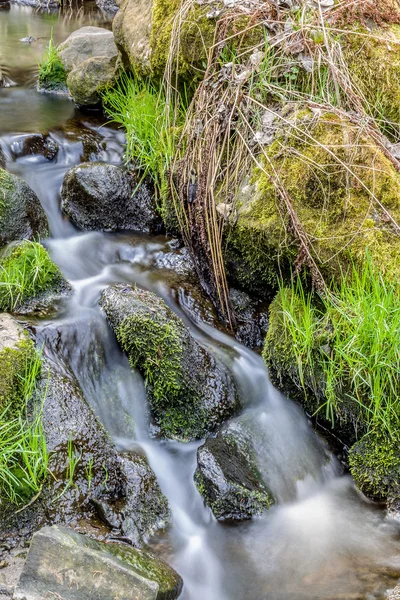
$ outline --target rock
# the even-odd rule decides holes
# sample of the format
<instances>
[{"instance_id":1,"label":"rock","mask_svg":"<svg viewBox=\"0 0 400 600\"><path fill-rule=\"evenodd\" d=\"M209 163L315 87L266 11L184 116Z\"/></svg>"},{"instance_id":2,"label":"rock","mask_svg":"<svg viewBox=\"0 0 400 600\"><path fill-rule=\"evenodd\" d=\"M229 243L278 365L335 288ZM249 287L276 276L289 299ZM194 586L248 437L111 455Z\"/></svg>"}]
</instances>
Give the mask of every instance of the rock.
<instances>
[{"instance_id":1,"label":"rock","mask_svg":"<svg viewBox=\"0 0 400 600\"><path fill-rule=\"evenodd\" d=\"M351 447L349 454L349 460L350 470L357 486L366 496L375 500L387 500L390 508L398 511L400 507L400 457L399 434L395 432L392 439L382 432L375 430L362 437Z\"/></svg>"},{"instance_id":2,"label":"rock","mask_svg":"<svg viewBox=\"0 0 400 600\"><path fill-rule=\"evenodd\" d=\"M60 299L71 291L71 287L62 275L58 268L52 261L44 247L39 243L26 240L22 242L11 244L2 250L0 254L0 310L5 310L20 314L44 314L51 311ZM13 288L7 284L11 281Z\"/></svg>"},{"instance_id":3,"label":"rock","mask_svg":"<svg viewBox=\"0 0 400 600\"><path fill-rule=\"evenodd\" d=\"M289 282L299 253L299 244L289 220L289 210L282 212L271 170L279 174L281 185L285 187L294 212L311 244L311 252L327 282L365 261L367 248L371 260L380 271L390 277L398 277L400 273L400 238L395 233L388 212L396 222L400 222L400 176L395 167L371 138L347 120L329 112L316 114L306 109L296 109L288 114L288 107L281 126L277 129L274 142L265 150L267 157L261 168L255 168L249 180L253 183L244 185L237 200L239 205L237 222L226 228L227 251L225 257L228 272L233 284L251 293L267 296L277 289L282 278ZM349 164L348 149L350 143L353 150L350 173L344 165ZM323 165L320 172L316 173L311 164Z\"/></svg>"},{"instance_id":4,"label":"rock","mask_svg":"<svg viewBox=\"0 0 400 600\"><path fill-rule=\"evenodd\" d=\"M101 102L101 92L113 83L116 77L117 69L116 63L117 61L116 55L111 58L104 56L98 56L88 59L77 66L70 72L67 78L67 85L73 100L79 106L95 106Z\"/></svg>"},{"instance_id":5,"label":"rock","mask_svg":"<svg viewBox=\"0 0 400 600\"><path fill-rule=\"evenodd\" d=\"M38 600L50 595L65 600L81 600L85 598L95 598L99 600L108 600L116 598L127 600L173 600L179 596L182 588L182 580L176 572L164 562L147 552L137 550L126 545L114 543L107 544L93 540L66 528L54 526L44 528L35 534L32 540L27 560L14 595L14 600Z\"/></svg>"},{"instance_id":6,"label":"rock","mask_svg":"<svg viewBox=\"0 0 400 600\"><path fill-rule=\"evenodd\" d=\"M22 38L19 40L21 43L30 44L36 41L36 38L32 37L33 36L30 36Z\"/></svg>"},{"instance_id":7,"label":"rock","mask_svg":"<svg viewBox=\"0 0 400 600\"><path fill-rule=\"evenodd\" d=\"M387 600L400 600L400 585L399 585L389 592L387 596Z\"/></svg>"},{"instance_id":8,"label":"rock","mask_svg":"<svg viewBox=\"0 0 400 600\"><path fill-rule=\"evenodd\" d=\"M47 160L52 161L57 156L59 149L57 142L49 135L37 134L31 134L33 135L23 136L12 144L11 150L15 158L32 155L43 155Z\"/></svg>"},{"instance_id":9,"label":"rock","mask_svg":"<svg viewBox=\"0 0 400 600\"><path fill-rule=\"evenodd\" d=\"M152 14L152 0L121 0L120 7L113 20L113 30L115 42L124 59L126 65L138 68L141 73L148 75L151 70L150 58L151 54L150 38L151 34Z\"/></svg>"},{"instance_id":10,"label":"rock","mask_svg":"<svg viewBox=\"0 0 400 600\"><path fill-rule=\"evenodd\" d=\"M194 339L183 323L167 306L162 300L153 293L127 285L119 284L107 288L103 293L100 302L121 346L127 353L132 367L137 368L145 377L152 414L163 435L171 438L192 439L204 437L209 431L213 431L239 408L239 403L235 385L227 368L220 363Z\"/></svg>"},{"instance_id":11,"label":"rock","mask_svg":"<svg viewBox=\"0 0 400 600\"><path fill-rule=\"evenodd\" d=\"M274 502L273 498L262 479L258 469L251 442L251 434L239 423L232 423L223 429L216 438L210 438L197 450L197 468L195 474L196 486L216 518L221 521L226 520L245 520L265 512Z\"/></svg>"},{"instance_id":12,"label":"rock","mask_svg":"<svg viewBox=\"0 0 400 600\"><path fill-rule=\"evenodd\" d=\"M239 342L250 348L262 348L264 343L265 336L268 328L268 311L266 306L258 300L251 299L249 295L242 291L230 288L230 299L235 314L237 325L235 335Z\"/></svg>"},{"instance_id":13,"label":"rock","mask_svg":"<svg viewBox=\"0 0 400 600\"><path fill-rule=\"evenodd\" d=\"M24 239L31 239L38 236L45 237L48 235L48 222L44 211L36 195L22 179L0 168L0 247L12 241Z\"/></svg>"},{"instance_id":14,"label":"rock","mask_svg":"<svg viewBox=\"0 0 400 600\"><path fill-rule=\"evenodd\" d=\"M63 43L58 46L58 54L61 61L67 74L87 60L96 57L100 57L117 60L118 52L112 32L106 29L98 27L88 26L74 31Z\"/></svg>"},{"instance_id":15,"label":"rock","mask_svg":"<svg viewBox=\"0 0 400 600\"><path fill-rule=\"evenodd\" d=\"M119 10L119 6L115 0L96 0L96 4L100 9L100 10L108 15L113 15Z\"/></svg>"},{"instance_id":16,"label":"rock","mask_svg":"<svg viewBox=\"0 0 400 600\"><path fill-rule=\"evenodd\" d=\"M21 407L23 399L24 374L27 368L34 359L35 353L33 343L24 329L11 315L4 313L0 313L0 413L1 415L8 406L8 417L11 418L16 415Z\"/></svg>"},{"instance_id":17,"label":"rock","mask_svg":"<svg viewBox=\"0 0 400 600\"><path fill-rule=\"evenodd\" d=\"M136 545L140 545L151 535L168 524L170 517L167 500L161 492L154 474L142 456L133 454L126 458L121 458L107 433L84 399L75 379L71 374L63 374L50 367L48 379L43 378L42 389L47 386L47 391L43 411L43 424L49 451L51 455L49 467L57 479L46 493L47 514L50 522L68 521L73 518L92 518L94 513L101 516L107 525ZM73 484L66 487L68 480L69 453L70 449L79 459L74 473ZM58 498L57 503L53 504L54 497Z\"/></svg>"},{"instance_id":18,"label":"rock","mask_svg":"<svg viewBox=\"0 0 400 600\"><path fill-rule=\"evenodd\" d=\"M155 215L153 200L146 186L142 185L137 189L138 183L134 176L124 168L112 165L100 163L84 163L68 171L64 179L61 194L63 212L70 217L74 224L85 230L98 230L113 231L119 229L143 231L147 232L156 229L158 220Z\"/></svg>"}]
</instances>

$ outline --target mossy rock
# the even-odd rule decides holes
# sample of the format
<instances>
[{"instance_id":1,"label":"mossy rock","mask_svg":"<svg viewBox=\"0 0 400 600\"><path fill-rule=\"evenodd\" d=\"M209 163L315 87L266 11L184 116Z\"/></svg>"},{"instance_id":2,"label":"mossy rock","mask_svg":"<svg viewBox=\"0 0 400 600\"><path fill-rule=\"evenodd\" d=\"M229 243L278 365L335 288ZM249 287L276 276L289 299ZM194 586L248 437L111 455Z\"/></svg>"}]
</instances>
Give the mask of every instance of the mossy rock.
<instances>
[{"instance_id":1,"label":"mossy rock","mask_svg":"<svg viewBox=\"0 0 400 600\"><path fill-rule=\"evenodd\" d=\"M34 344L22 326L8 314L2 312L0 315L0 415L7 409L6 417L10 420L18 416L26 401L24 389L26 377L30 371L30 367L37 358Z\"/></svg>"},{"instance_id":2,"label":"mossy rock","mask_svg":"<svg viewBox=\"0 0 400 600\"><path fill-rule=\"evenodd\" d=\"M169 437L189 440L203 437L210 431L214 430L225 420L238 410L239 404L235 385L226 367L221 364L194 339L183 323L167 306L164 301L153 293L127 285L119 284L107 288L103 293L100 304L103 308L121 346L128 355L131 366L138 369L144 375L153 416L163 435Z\"/></svg>"},{"instance_id":3,"label":"mossy rock","mask_svg":"<svg viewBox=\"0 0 400 600\"><path fill-rule=\"evenodd\" d=\"M290 279L299 250L288 215L288 211L273 182L278 176L281 184L287 191L294 211L308 237L310 250L327 282L339 277L354 265L361 265L365 260L367 248L372 261L381 272L390 278L400 277L400 238L382 206L400 224L400 174L374 141L347 120L328 112L321 115L315 114L308 110L296 110L286 117L272 144L265 149L267 157L261 160L263 168L254 168L245 191L239 192L237 221L229 227L226 237L226 256L227 270L232 280L246 289L265 296L277 289L280 279Z\"/></svg>"},{"instance_id":4,"label":"mossy rock","mask_svg":"<svg viewBox=\"0 0 400 600\"><path fill-rule=\"evenodd\" d=\"M101 93L115 82L117 75L116 57L110 58L106 56L95 56L82 62L69 73L67 79L67 85L73 100L79 106L95 106L101 103Z\"/></svg>"},{"instance_id":5,"label":"mossy rock","mask_svg":"<svg viewBox=\"0 0 400 600\"><path fill-rule=\"evenodd\" d=\"M20 314L27 314L35 312L46 312L63 295L70 292L70 287L68 283L63 277L57 266L53 262L45 248L40 243L27 240L19 243L8 245L0 254L0 310L10 311Z\"/></svg>"},{"instance_id":6,"label":"mossy rock","mask_svg":"<svg viewBox=\"0 0 400 600\"><path fill-rule=\"evenodd\" d=\"M47 237L48 233L48 222L44 211L37 196L22 179L0 168L0 248L13 240L32 239L38 236L43 237Z\"/></svg>"},{"instance_id":7,"label":"mossy rock","mask_svg":"<svg viewBox=\"0 0 400 600\"><path fill-rule=\"evenodd\" d=\"M365 495L376 500L387 500L399 509L400 503L400 439L397 430L392 437L382 432L374 430L363 437L352 446L349 455L350 470L357 486Z\"/></svg>"},{"instance_id":8,"label":"mossy rock","mask_svg":"<svg viewBox=\"0 0 400 600\"><path fill-rule=\"evenodd\" d=\"M399 76L400 64L400 25L392 25L386 28L376 27L371 30L358 26L343 35L342 42L343 52L351 77L362 93L370 106L373 113L380 114L396 127L400 121L400 80Z\"/></svg>"},{"instance_id":9,"label":"mossy rock","mask_svg":"<svg viewBox=\"0 0 400 600\"><path fill-rule=\"evenodd\" d=\"M211 509L216 519L221 521L228 520L246 520L263 513L275 502L259 472L251 440L252 433L239 423L232 423L223 429L216 438L210 438L197 450L197 468L194 476L196 485L205 502Z\"/></svg>"},{"instance_id":10,"label":"mossy rock","mask_svg":"<svg viewBox=\"0 0 400 600\"><path fill-rule=\"evenodd\" d=\"M207 62L208 52L216 40L217 14L219 18L229 10L222 0L214 0L205 4L193 2L187 11L178 13L185 4L180 0L123 0L113 23L113 29L117 45L130 68L139 75L162 77L172 49L172 67L183 80L190 81L201 79ZM229 22L224 37L238 35L229 41L230 48L238 47L242 50L255 46L264 39L264 31L262 26L253 27L244 34L240 35L250 24L250 17L243 14L232 16ZM179 13L181 21L177 18Z\"/></svg>"}]
</instances>

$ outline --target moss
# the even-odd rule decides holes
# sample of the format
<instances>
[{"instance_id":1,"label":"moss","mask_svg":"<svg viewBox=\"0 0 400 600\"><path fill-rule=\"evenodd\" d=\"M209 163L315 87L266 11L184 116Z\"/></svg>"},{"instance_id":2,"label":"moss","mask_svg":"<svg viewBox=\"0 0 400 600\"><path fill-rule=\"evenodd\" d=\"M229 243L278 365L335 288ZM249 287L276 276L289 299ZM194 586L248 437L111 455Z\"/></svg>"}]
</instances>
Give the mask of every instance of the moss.
<instances>
[{"instance_id":1,"label":"moss","mask_svg":"<svg viewBox=\"0 0 400 600\"><path fill-rule=\"evenodd\" d=\"M0 169L0 227L3 227L5 220L7 217L10 208L8 200L8 196L7 192L12 192L14 188L14 184L12 176L8 172L1 168Z\"/></svg>"},{"instance_id":2,"label":"moss","mask_svg":"<svg viewBox=\"0 0 400 600\"><path fill-rule=\"evenodd\" d=\"M216 38L217 20L208 15L212 8L221 12L224 8L224 3L215 1L212 6L193 3L181 24L179 33L177 37L177 55L174 59L173 64L177 65L178 74L189 81L201 78L208 58L208 53ZM171 45L171 37L174 25L174 20L182 3L181 0L154 0L152 14L151 53L151 68L155 74L161 76L164 72L167 63ZM238 35L250 25L250 17L243 15L232 16L222 37L225 38L237 34L239 34L229 42L231 48L240 47L241 51L258 44L264 35L262 26L253 27L242 36Z\"/></svg>"},{"instance_id":3,"label":"moss","mask_svg":"<svg viewBox=\"0 0 400 600\"><path fill-rule=\"evenodd\" d=\"M376 499L399 498L400 494L400 455L399 450L400 438L398 430L393 437L376 430L366 435L351 448L349 455L350 470L358 488L366 495Z\"/></svg>"},{"instance_id":4,"label":"moss","mask_svg":"<svg viewBox=\"0 0 400 600\"><path fill-rule=\"evenodd\" d=\"M6 347L1 350L0 355L0 415L7 409L7 419L16 418L24 406L26 401L24 390L25 388L25 377L31 370L31 366L37 358L33 342L27 336L12 347Z\"/></svg>"},{"instance_id":5,"label":"moss","mask_svg":"<svg viewBox=\"0 0 400 600\"><path fill-rule=\"evenodd\" d=\"M62 276L57 266L53 263L44 247L39 243L26 240L16 245L11 245L4 250L0 259L0 310L7 311L15 310L30 299L34 298L59 285L63 281Z\"/></svg>"},{"instance_id":6,"label":"moss","mask_svg":"<svg viewBox=\"0 0 400 600\"><path fill-rule=\"evenodd\" d=\"M400 63L400 25L392 25L388 28L376 28L371 31L359 26L354 28L341 39L345 58L352 77L371 107L373 114L381 113L386 119L397 125L400 121L400 81L399 77Z\"/></svg>"},{"instance_id":7,"label":"moss","mask_svg":"<svg viewBox=\"0 0 400 600\"><path fill-rule=\"evenodd\" d=\"M373 261L380 271L390 277L400 277L400 241L385 213L372 198L368 190L373 190L374 194L396 221L400 223L400 176L391 163L373 141L348 122L331 113L324 114L320 119L307 110L292 114L277 135L275 141L268 147L262 170L255 167L251 179L253 194L239 194L238 220L228 231L226 259L228 272L237 283L253 291L267 293L276 288L281 277L287 280L298 252L298 243L292 232L287 210L271 181L274 173L278 173L281 182L288 192L295 212L308 236L312 253L327 281L337 278L353 264L363 264L367 247ZM351 164L351 173L344 165Z\"/></svg>"}]
</instances>

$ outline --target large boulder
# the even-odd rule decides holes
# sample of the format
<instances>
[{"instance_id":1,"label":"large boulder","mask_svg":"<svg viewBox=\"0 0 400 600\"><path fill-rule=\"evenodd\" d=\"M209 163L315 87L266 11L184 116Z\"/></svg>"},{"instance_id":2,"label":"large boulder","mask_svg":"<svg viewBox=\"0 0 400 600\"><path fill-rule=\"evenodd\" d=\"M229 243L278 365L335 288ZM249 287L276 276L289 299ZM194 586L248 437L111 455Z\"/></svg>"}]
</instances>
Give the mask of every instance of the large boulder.
<instances>
[{"instance_id":1,"label":"large boulder","mask_svg":"<svg viewBox=\"0 0 400 600\"><path fill-rule=\"evenodd\" d=\"M340 277L355 265L363 264L368 252L371 259L381 272L393 278L400 275L400 236L395 234L395 222L400 223L400 174L381 148L369 136L348 120L333 113L286 107L286 112L276 119L275 138L265 149L266 158L260 158L259 167L255 168L239 192L237 215L233 215L226 230L228 247L226 255L227 271L232 279L245 290L265 295L278 288L282 277L288 280L304 254L299 253L299 235L306 239L313 258L327 282ZM284 201L277 191L278 183L284 191Z\"/></svg>"},{"instance_id":2,"label":"large boulder","mask_svg":"<svg viewBox=\"0 0 400 600\"><path fill-rule=\"evenodd\" d=\"M158 220L154 213L155 208L151 194L145 185L138 186L138 182L134 175L124 168L108 164L98 163L84 163L68 171L64 179L61 194L63 212L70 217L73 223L85 230L94 230L113 231L118 229L133 230L148 232L156 229Z\"/></svg>"},{"instance_id":3,"label":"large boulder","mask_svg":"<svg viewBox=\"0 0 400 600\"><path fill-rule=\"evenodd\" d=\"M263 26L249 26L251 22L251 11L245 2L228 2L221 0L212 0L205 2L193 2L182 5L180 0L121 0L120 9L113 20L113 29L115 40L124 60L135 72L146 76L150 74L162 76L170 56L172 68L177 70L179 75L190 80L201 78L210 48L215 40L217 19L231 11L226 36L243 29L244 35L234 39L236 44L239 39L242 48L262 42L264 38ZM235 4L239 4L237 13L233 14L231 10Z\"/></svg>"},{"instance_id":4,"label":"large boulder","mask_svg":"<svg viewBox=\"0 0 400 600\"><path fill-rule=\"evenodd\" d=\"M0 247L12 241L26 239L31 239L39 236L45 238L48 234L48 222L44 211L36 195L22 179L0 168Z\"/></svg>"},{"instance_id":5,"label":"large boulder","mask_svg":"<svg viewBox=\"0 0 400 600\"><path fill-rule=\"evenodd\" d=\"M67 77L67 85L75 103L82 106L95 106L101 101L101 92L115 80L117 72L117 64L118 52L112 32L103 28L87 26L72 33L58 48L58 55Z\"/></svg>"},{"instance_id":6,"label":"large boulder","mask_svg":"<svg viewBox=\"0 0 400 600\"><path fill-rule=\"evenodd\" d=\"M263 513L273 504L274 500L259 472L251 440L251 432L239 423L232 423L226 427L214 438L210 438L197 450L197 468L195 474L196 486L217 520L244 520Z\"/></svg>"},{"instance_id":7,"label":"large boulder","mask_svg":"<svg viewBox=\"0 0 400 600\"><path fill-rule=\"evenodd\" d=\"M128 355L132 368L138 368L145 378L152 414L163 435L173 438L192 439L204 437L209 431L213 431L240 407L234 382L227 368L219 362L192 337L189 330L183 323L167 306L164 301L153 293L129 285L119 284L107 288L103 293L100 302L121 346Z\"/></svg>"},{"instance_id":8,"label":"large boulder","mask_svg":"<svg viewBox=\"0 0 400 600\"><path fill-rule=\"evenodd\" d=\"M32 541L25 566L14 594L14 600L38 600L49 596L71 600L81 600L85 598L104 600L119 598L126 600L173 600L179 596L182 588L182 579L171 567L148 552L141 551L119 543L106 544L91 539L66 528L54 526L44 528L35 534Z\"/></svg>"}]
</instances>

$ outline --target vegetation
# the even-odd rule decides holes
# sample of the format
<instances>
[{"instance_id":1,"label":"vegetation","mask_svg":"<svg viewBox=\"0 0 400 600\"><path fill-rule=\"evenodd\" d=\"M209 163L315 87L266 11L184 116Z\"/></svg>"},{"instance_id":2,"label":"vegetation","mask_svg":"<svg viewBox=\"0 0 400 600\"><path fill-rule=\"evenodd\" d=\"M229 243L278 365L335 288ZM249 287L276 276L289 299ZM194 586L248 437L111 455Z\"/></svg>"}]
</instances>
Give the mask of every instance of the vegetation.
<instances>
[{"instance_id":1,"label":"vegetation","mask_svg":"<svg viewBox=\"0 0 400 600\"><path fill-rule=\"evenodd\" d=\"M151 84L135 80L124 73L113 88L109 88L104 91L102 97L105 108L112 121L119 124L126 130L127 144L125 157L127 162L133 162L142 174L143 178L148 177L153 181L158 198L161 213L168 226L175 227L173 213L168 202L168 172L171 162L176 150L178 131L177 125L172 125L173 113L164 94Z\"/></svg>"},{"instance_id":2,"label":"vegetation","mask_svg":"<svg viewBox=\"0 0 400 600\"><path fill-rule=\"evenodd\" d=\"M61 281L62 276L57 266L53 263L44 247L40 243L26 240L21 243L7 249L0 260L0 310L7 311L15 310L21 304L47 290Z\"/></svg>"},{"instance_id":3,"label":"vegetation","mask_svg":"<svg viewBox=\"0 0 400 600\"><path fill-rule=\"evenodd\" d=\"M24 502L34 495L40 493L48 471L48 464L49 456L43 429L41 409L37 410L33 416L29 414L28 404L36 390L37 383L41 370L41 355L37 352L26 361L25 368L20 375L19 399L19 408L17 412L12 401L3 411L0 416L0 496L16 504Z\"/></svg>"},{"instance_id":4,"label":"vegetation","mask_svg":"<svg viewBox=\"0 0 400 600\"><path fill-rule=\"evenodd\" d=\"M341 283L333 286L333 290L322 296L313 297L306 292L300 278L294 287L282 287L271 308L271 325L267 335L264 357L273 369L288 372L294 382L306 392L312 392L320 401L317 411L324 409L326 418L334 424L336 418L349 421L362 430L378 428L381 432L390 436L397 432L400 420L400 406L398 399L400 392L400 348L398 343L400 331L400 288L397 280L391 281L384 278L368 258L362 268L354 268L350 275L343 276Z\"/></svg>"},{"instance_id":5,"label":"vegetation","mask_svg":"<svg viewBox=\"0 0 400 600\"><path fill-rule=\"evenodd\" d=\"M55 91L65 88L67 75L64 66L59 57L56 44L55 43L52 35L51 35L48 46L46 48L42 62L39 67L39 73L38 78L39 86L49 91Z\"/></svg>"}]
</instances>

